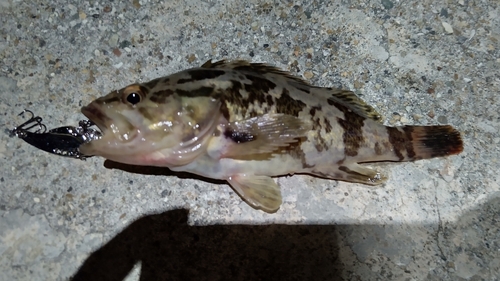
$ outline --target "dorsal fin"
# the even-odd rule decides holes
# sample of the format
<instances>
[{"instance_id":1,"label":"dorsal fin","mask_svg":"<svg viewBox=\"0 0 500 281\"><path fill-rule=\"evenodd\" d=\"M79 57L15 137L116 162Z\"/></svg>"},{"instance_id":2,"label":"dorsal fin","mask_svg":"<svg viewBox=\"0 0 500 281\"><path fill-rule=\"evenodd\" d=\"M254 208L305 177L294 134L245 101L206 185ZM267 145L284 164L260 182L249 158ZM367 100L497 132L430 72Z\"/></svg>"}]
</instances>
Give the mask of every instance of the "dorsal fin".
<instances>
[{"instance_id":1,"label":"dorsal fin","mask_svg":"<svg viewBox=\"0 0 500 281\"><path fill-rule=\"evenodd\" d=\"M314 92L323 92L322 95L327 94L329 103L331 102L338 103L346 107L359 115L379 122L383 122L383 118L375 109L360 98L351 91L333 88L316 88Z\"/></svg>"},{"instance_id":2,"label":"dorsal fin","mask_svg":"<svg viewBox=\"0 0 500 281\"><path fill-rule=\"evenodd\" d=\"M204 68L214 68L214 64L216 64L211 62L213 61L210 59L204 63L199 67ZM216 62L217 63L222 62L225 60L223 60Z\"/></svg>"},{"instance_id":3,"label":"dorsal fin","mask_svg":"<svg viewBox=\"0 0 500 281\"><path fill-rule=\"evenodd\" d=\"M307 89L317 93L322 96L335 103L338 103L346 107L361 116L377 121L382 122L382 117L374 108L367 104L360 98L353 93L352 91L333 88L324 88L313 86L304 80L276 67L261 63L253 63L243 60L228 61L224 60L213 62L209 60L200 67L205 68L210 68L231 69L256 72L263 75L271 73L279 75L291 80L293 84L299 88L307 87Z\"/></svg>"},{"instance_id":4,"label":"dorsal fin","mask_svg":"<svg viewBox=\"0 0 500 281\"><path fill-rule=\"evenodd\" d=\"M200 67L205 68L211 68L232 69L245 71L250 71L258 73L263 75L271 73L279 75L305 86L313 87L306 81L301 78L291 75L289 72L281 70L280 68L263 63L253 63L243 60L235 60L231 61L223 60L213 62L209 60Z\"/></svg>"}]
</instances>

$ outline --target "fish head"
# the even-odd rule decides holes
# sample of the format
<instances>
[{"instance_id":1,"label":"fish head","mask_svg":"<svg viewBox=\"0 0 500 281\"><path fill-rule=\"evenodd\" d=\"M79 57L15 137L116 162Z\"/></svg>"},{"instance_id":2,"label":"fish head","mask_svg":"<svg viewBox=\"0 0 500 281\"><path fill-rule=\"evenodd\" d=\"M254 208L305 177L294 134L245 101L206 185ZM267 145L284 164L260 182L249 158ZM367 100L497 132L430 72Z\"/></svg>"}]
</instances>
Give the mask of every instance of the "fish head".
<instances>
[{"instance_id":1,"label":"fish head","mask_svg":"<svg viewBox=\"0 0 500 281\"><path fill-rule=\"evenodd\" d=\"M129 164L140 165L165 166L169 167L185 165L201 154L216 126L220 102L209 97L185 97L170 89L152 90L140 84L133 84L124 88L110 93L93 101L89 105L82 107L81 112L101 129L102 137L81 145L79 149L82 154L100 156L113 161Z\"/></svg>"}]
</instances>

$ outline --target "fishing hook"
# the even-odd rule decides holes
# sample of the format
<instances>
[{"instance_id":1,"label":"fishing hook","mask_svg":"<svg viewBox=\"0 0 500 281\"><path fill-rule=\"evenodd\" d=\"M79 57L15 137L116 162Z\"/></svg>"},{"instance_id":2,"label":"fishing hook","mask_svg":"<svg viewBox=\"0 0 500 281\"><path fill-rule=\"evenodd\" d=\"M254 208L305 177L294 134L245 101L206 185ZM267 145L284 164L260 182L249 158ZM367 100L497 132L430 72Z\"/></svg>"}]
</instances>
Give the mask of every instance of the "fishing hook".
<instances>
[{"instance_id":1,"label":"fishing hook","mask_svg":"<svg viewBox=\"0 0 500 281\"><path fill-rule=\"evenodd\" d=\"M21 116L28 112L31 116L28 120L10 131L11 136L16 136L22 139L29 144L37 148L50 153L71 158L84 159L89 157L92 155L84 155L79 152L79 146L92 140L98 139L101 137L101 133L97 130L88 127L95 125L89 120L85 120L79 121L79 127L69 126L64 126L48 130L42 122L43 120L40 116L35 116L33 112L29 110L25 110L18 115Z\"/></svg>"}]
</instances>

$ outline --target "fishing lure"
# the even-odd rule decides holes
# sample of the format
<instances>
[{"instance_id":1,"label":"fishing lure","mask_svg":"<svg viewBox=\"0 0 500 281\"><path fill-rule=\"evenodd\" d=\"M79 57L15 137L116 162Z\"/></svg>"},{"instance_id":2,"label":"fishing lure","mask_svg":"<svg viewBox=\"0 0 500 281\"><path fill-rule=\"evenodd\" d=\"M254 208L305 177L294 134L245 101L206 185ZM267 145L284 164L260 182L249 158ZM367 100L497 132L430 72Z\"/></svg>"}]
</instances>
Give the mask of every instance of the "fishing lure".
<instances>
[{"instance_id":1,"label":"fishing lure","mask_svg":"<svg viewBox=\"0 0 500 281\"><path fill-rule=\"evenodd\" d=\"M28 120L10 131L11 136L15 136L20 138L29 144L37 148L52 154L84 160L92 155L83 155L78 149L81 144L101 138L101 133L98 131L90 127L95 124L88 120L79 121L79 127L69 126L64 126L48 130L46 126L42 123L43 119L39 116L35 116L33 112L29 110L25 110L18 115L21 116L27 113L31 115Z\"/></svg>"}]
</instances>

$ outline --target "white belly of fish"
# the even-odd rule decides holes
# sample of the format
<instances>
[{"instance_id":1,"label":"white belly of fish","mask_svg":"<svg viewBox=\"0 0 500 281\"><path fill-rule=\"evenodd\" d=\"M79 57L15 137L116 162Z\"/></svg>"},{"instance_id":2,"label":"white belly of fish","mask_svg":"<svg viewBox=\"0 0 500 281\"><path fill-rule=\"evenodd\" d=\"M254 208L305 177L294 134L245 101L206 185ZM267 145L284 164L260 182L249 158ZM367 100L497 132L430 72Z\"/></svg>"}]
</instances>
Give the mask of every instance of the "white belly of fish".
<instances>
[{"instance_id":1,"label":"white belly of fish","mask_svg":"<svg viewBox=\"0 0 500 281\"><path fill-rule=\"evenodd\" d=\"M177 167L172 167L171 170L187 172L210 178L225 180L236 174L258 175L269 176L278 176L302 172L302 164L290 155L277 155L269 159L263 160L241 160L228 158L214 159L207 155L200 156L198 159L186 165Z\"/></svg>"}]
</instances>

